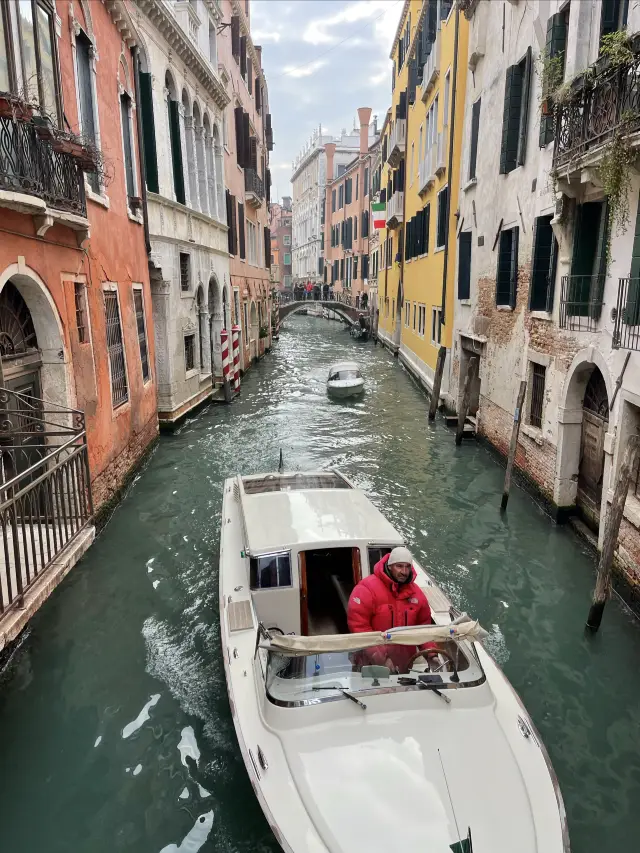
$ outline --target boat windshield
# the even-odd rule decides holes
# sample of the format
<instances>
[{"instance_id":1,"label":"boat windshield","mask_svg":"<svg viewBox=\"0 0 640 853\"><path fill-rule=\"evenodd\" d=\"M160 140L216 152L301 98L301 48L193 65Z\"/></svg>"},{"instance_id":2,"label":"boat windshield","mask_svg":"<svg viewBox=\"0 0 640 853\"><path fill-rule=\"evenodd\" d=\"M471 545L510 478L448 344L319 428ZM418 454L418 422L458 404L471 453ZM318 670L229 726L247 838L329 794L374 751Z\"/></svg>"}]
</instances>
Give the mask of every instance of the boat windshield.
<instances>
[{"instance_id":1,"label":"boat windshield","mask_svg":"<svg viewBox=\"0 0 640 853\"><path fill-rule=\"evenodd\" d=\"M329 377L329 381L342 381L347 380L360 379L361 375L359 370L342 370L331 373Z\"/></svg>"},{"instance_id":2,"label":"boat windshield","mask_svg":"<svg viewBox=\"0 0 640 853\"><path fill-rule=\"evenodd\" d=\"M450 640L439 645L434 657L424 658L417 646L394 645L370 646L354 651L336 651L303 655L290 655L270 649L267 654L266 685L268 698L277 705L294 706L318 703L343 698L345 691L352 694L389 692L435 688L439 691L474 686L484 681L484 672L469 643Z\"/></svg>"}]
</instances>

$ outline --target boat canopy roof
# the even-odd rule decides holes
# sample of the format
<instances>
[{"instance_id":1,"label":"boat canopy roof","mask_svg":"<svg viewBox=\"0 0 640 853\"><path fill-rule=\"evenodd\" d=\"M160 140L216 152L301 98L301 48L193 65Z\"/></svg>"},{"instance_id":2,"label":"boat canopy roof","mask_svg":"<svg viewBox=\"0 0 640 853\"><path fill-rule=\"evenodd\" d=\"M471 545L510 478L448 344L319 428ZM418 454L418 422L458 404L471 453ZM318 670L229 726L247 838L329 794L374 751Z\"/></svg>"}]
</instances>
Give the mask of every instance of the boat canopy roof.
<instances>
[{"instance_id":1,"label":"boat canopy roof","mask_svg":"<svg viewBox=\"0 0 640 853\"><path fill-rule=\"evenodd\" d=\"M342 362L338 362L331 365L329 372L330 374L336 372L355 370L355 371L359 370L359 366L356 362L352 361L346 361Z\"/></svg>"},{"instance_id":2,"label":"boat canopy roof","mask_svg":"<svg viewBox=\"0 0 640 853\"><path fill-rule=\"evenodd\" d=\"M478 621L472 619L465 613L449 624L443 625L426 625L392 629L387 632L366 632L341 635L305 636L291 635L275 635L271 639L260 644L262 648L292 656L300 656L341 651L353 651L377 645L422 645L428 642L444 642L448 640L482 640L489 636L487 631L481 627Z\"/></svg>"},{"instance_id":3,"label":"boat canopy roof","mask_svg":"<svg viewBox=\"0 0 640 853\"><path fill-rule=\"evenodd\" d=\"M296 488L279 491L254 492L244 486L241 501L245 533L246 549L253 555L288 550L292 547L340 547L340 544L364 540L368 542L393 546L403 544L403 538L362 492L341 484L343 487Z\"/></svg>"}]
</instances>

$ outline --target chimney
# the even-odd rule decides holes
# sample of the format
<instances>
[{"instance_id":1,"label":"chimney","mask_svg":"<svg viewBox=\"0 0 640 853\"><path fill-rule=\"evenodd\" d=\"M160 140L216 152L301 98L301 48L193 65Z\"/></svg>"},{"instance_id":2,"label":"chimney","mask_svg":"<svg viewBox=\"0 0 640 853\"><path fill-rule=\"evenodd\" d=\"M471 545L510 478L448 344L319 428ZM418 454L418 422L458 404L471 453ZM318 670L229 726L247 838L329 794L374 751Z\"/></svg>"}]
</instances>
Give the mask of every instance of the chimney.
<instances>
[{"instance_id":1,"label":"chimney","mask_svg":"<svg viewBox=\"0 0 640 853\"><path fill-rule=\"evenodd\" d=\"M336 148L336 143L326 143L324 147L327 161L327 165L326 180L329 181L333 180L334 175L333 170L334 160L334 156Z\"/></svg>"},{"instance_id":2,"label":"chimney","mask_svg":"<svg viewBox=\"0 0 640 853\"><path fill-rule=\"evenodd\" d=\"M362 108L358 108L358 115L360 123L360 145L359 152L361 156L367 154L368 150L368 146L369 124L372 111L371 108L364 107Z\"/></svg>"}]
</instances>

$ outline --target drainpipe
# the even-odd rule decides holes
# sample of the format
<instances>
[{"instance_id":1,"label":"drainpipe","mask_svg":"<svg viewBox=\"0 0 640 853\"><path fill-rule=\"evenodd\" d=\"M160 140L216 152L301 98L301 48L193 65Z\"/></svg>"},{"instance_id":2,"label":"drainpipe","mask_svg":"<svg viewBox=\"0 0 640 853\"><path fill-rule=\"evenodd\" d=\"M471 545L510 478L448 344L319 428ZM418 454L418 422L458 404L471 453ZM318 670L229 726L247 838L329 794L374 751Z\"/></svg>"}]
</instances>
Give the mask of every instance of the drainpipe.
<instances>
[{"instance_id":1,"label":"drainpipe","mask_svg":"<svg viewBox=\"0 0 640 853\"><path fill-rule=\"evenodd\" d=\"M459 5L456 3L455 16L454 55L453 70L453 83L451 103L451 109L448 162L447 173L449 190L447 202L443 273L440 325L444 325L446 318L446 298L449 252L449 239L452 190L452 175L454 140L456 108L459 29L459 16L460 12Z\"/></svg>"},{"instance_id":2,"label":"drainpipe","mask_svg":"<svg viewBox=\"0 0 640 853\"><path fill-rule=\"evenodd\" d=\"M132 50L134 65L134 87L136 102L136 124L138 143L138 150L141 167L141 172L140 179L142 198L143 222L145 243L147 254L150 255L151 249L149 230L148 211L148 204L146 182L146 169L143 139L143 133L141 115L141 100L139 79L140 65L139 50L138 46L134 46Z\"/></svg>"}]
</instances>

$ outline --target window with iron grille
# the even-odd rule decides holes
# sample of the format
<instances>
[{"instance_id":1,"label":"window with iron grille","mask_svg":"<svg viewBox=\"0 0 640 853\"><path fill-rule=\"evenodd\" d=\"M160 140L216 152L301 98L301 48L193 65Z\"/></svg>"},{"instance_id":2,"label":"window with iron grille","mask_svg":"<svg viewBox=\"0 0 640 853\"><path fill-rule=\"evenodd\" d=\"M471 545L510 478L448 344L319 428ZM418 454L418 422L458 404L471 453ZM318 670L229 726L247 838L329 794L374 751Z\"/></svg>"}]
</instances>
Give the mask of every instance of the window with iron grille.
<instances>
[{"instance_id":1,"label":"window with iron grille","mask_svg":"<svg viewBox=\"0 0 640 853\"><path fill-rule=\"evenodd\" d=\"M78 335L78 339L80 343L87 343L89 339L87 325L86 301L85 286L83 282L74 282L74 292L76 324Z\"/></svg>"},{"instance_id":2,"label":"window with iron grille","mask_svg":"<svg viewBox=\"0 0 640 853\"><path fill-rule=\"evenodd\" d=\"M531 425L540 429L542 426L542 420L545 380L546 368L536 363L532 363L532 387L530 403L529 421Z\"/></svg>"},{"instance_id":3,"label":"window with iron grille","mask_svg":"<svg viewBox=\"0 0 640 853\"><path fill-rule=\"evenodd\" d=\"M186 372L188 372L195 369L195 334L191 334L184 337L185 367Z\"/></svg>"},{"instance_id":4,"label":"window with iron grille","mask_svg":"<svg viewBox=\"0 0 640 853\"><path fill-rule=\"evenodd\" d=\"M190 255L187 253L180 253L179 257L180 261L180 277L181 289L183 292L190 290Z\"/></svg>"},{"instance_id":5,"label":"window with iron grille","mask_svg":"<svg viewBox=\"0 0 640 853\"><path fill-rule=\"evenodd\" d=\"M117 290L104 290L107 347L109 356L112 396L112 404L114 408L118 407L128 400L128 389L124 348L121 325Z\"/></svg>"},{"instance_id":6,"label":"window with iron grille","mask_svg":"<svg viewBox=\"0 0 640 853\"><path fill-rule=\"evenodd\" d=\"M141 289L135 288L133 292L137 331L138 335L141 363L143 381L147 382L150 377L149 363L145 321L143 293Z\"/></svg>"}]
</instances>

